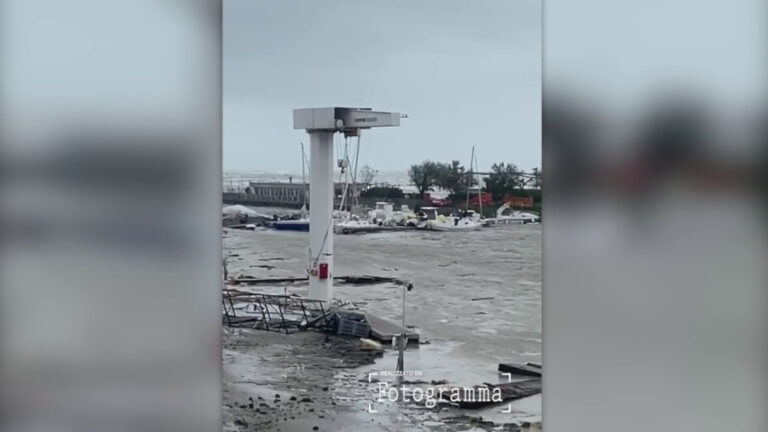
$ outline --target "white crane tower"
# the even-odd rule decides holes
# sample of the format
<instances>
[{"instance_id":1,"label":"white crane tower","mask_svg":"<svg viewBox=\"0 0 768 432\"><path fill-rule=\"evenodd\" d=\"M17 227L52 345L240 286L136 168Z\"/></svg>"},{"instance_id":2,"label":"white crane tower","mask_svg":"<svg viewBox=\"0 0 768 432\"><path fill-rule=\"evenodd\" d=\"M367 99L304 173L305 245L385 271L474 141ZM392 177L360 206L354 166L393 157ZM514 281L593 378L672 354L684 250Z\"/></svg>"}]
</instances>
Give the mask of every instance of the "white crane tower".
<instances>
[{"instance_id":1,"label":"white crane tower","mask_svg":"<svg viewBox=\"0 0 768 432\"><path fill-rule=\"evenodd\" d=\"M399 126L401 117L400 113L375 111L369 108L352 108L329 107L325 108L306 108L293 110L294 129L305 129L310 136L310 221L309 276L309 299L331 302L333 298L333 222L332 217L334 202L333 170L334 166L333 137L335 133L341 133L347 136L359 136L361 130L376 127Z\"/></svg>"}]
</instances>

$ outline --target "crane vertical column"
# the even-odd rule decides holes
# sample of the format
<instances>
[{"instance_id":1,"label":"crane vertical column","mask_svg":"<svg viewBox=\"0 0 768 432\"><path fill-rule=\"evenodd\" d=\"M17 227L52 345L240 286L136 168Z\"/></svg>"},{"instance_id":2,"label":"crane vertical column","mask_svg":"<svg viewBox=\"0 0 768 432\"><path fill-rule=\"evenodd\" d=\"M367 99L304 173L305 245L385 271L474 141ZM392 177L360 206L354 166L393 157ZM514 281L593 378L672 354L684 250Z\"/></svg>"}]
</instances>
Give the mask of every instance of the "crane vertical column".
<instances>
[{"instance_id":1,"label":"crane vertical column","mask_svg":"<svg viewBox=\"0 0 768 432\"><path fill-rule=\"evenodd\" d=\"M310 254L309 299L331 302L333 298L333 232L332 217L334 198L333 171L333 131L310 130L310 195Z\"/></svg>"},{"instance_id":2,"label":"crane vertical column","mask_svg":"<svg viewBox=\"0 0 768 432\"><path fill-rule=\"evenodd\" d=\"M334 170L333 137L335 133L342 133L346 136L359 136L360 130L375 127L399 126L401 115L395 112L374 111L369 108L326 107L293 109L293 129L304 129L310 136L310 242L308 270L309 276L309 298L331 303L333 299L333 260L334 228L332 219L334 199L333 168Z\"/></svg>"}]
</instances>

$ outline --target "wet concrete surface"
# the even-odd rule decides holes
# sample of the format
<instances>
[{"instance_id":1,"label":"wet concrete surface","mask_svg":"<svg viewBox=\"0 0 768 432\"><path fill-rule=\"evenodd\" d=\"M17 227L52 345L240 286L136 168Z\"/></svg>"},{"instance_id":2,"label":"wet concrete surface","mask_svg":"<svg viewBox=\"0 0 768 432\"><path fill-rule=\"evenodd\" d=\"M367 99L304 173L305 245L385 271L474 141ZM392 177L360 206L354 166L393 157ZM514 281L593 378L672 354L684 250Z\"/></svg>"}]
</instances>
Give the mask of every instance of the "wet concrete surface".
<instances>
[{"instance_id":1,"label":"wet concrete surface","mask_svg":"<svg viewBox=\"0 0 768 432\"><path fill-rule=\"evenodd\" d=\"M472 232L448 233L417 231L335 236L335 275L374 275L395 277L413 282L415 289L407 294L406 321L420 332L424 344L408 347L404 369L418 375L405 380L447 380L452 386L470 386L487 382L505 382L508 378L495 372L499 362L541 362L541 227L537 225L509 225ZM308 332L289 335L253 330L224 330L225 423L243 419L237 430L314 430L392 430L515 430L513 425L541 422L541 396L536 396L475 411L443 407L428 410L421 404L393 403L379 398L377 383L366 383L367 374L395 370L397 353L389 347L373 365L343 364L343 355L327 347L329 343L323 334ZM224 242L230 276L281 277L304 275L309 234L300 232L229 230ZM348 299L380 317L400 322L402 306L402 288L384 284L367 286L336 285L336 298ZM306 286L287 285L278 287L239 287L244 290L306 294ZM248 396L268 406L257 410L247 408ZM305 393L313 402L282 401L284 397L301 399ZM286 393L275 404L274 391ZM396 377L379 377L395 386Z\"/></svg>"}]
</instances>

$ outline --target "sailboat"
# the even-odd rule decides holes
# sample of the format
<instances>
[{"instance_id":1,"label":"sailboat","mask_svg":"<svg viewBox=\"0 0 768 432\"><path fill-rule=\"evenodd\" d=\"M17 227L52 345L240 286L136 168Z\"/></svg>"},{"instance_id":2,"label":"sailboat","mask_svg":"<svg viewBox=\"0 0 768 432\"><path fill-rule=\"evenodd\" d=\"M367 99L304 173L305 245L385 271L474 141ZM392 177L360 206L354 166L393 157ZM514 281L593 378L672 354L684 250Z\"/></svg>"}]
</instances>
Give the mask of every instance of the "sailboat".
<instances>
[{"instance_id":1,"label":"sailboat","mask_svg":"<svg viewBox=\"0 0 768 432\"><path fill-rule=\"evenodd\" d=\"M342 193L341 202L337 211L338 217L335 218L334 232L338 234L345 234L374 231L379 230L379 225L370 221L370 218L362 217L353 213L353 209L358 208L357 179L357 171L359 158L360 140L359 135L354 150L354 159L353 170L351 176L347 169L351 165L350 161L349 142L345 143L343 159L340 159L338 164L341 171L339 181L341 181L341 175L344 174L344 185ZM349 189L350 181L355 189L351 194ZM350 195L354 202L350 205L347 200ZM346 205L348 211L344 210Z\"/></svg>"},{"instance_id":2,"label":"sailboat","mask_svg":"<svg viewBox=\"0 0 768 432\"><path fill-rule=\"evenodd\" d=\"M309 231L309 223L310 223L307 211L306 206L302 206L300 213L300 217L298 219L294 219L276 220L272 222L272 227L278 230Z\"/></svg>"},{"instance_id":3,"label":"sailboat","mask_svg":"<svg viewBox=\"0 0 768 432\"><path fill-rule=\"evenodd\" d=\"M484 224L479 216L472 211L466 210L448 217L441 217L427 222L426 228L437 231L473 231L482 228ZM470 166L470 175L468 176L466 209L469 205L469 191L471 186L472 176L472 170L475 158L475 149L473 145Z\"/></svg>"},{"instance_id":4,"label":"sailboat","mask_svg":"<svg viewBox=\"0 0 768 432\"><path fill-rule=\"evenodd\" d=\"M305 173L306 157L303 144L301 142L302 156L302 183L304 187L304 192L303 194L304 202L300 211L300 216L298 219L278 220L274 220L271 224L272 227L277 230L282 230L303 231L308 232L310 223L309 216L307 209L307 197Z\"/></svg>"}]
</instances>

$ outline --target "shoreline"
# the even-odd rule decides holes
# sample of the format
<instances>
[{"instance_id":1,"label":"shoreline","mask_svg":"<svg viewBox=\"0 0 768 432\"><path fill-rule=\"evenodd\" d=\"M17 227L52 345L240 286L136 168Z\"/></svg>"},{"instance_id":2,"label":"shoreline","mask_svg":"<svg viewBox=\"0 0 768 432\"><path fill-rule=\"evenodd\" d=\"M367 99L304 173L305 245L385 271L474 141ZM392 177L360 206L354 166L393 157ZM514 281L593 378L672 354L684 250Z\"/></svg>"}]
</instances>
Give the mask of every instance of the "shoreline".
<instances>
[{"instance_id":1,"label":"shoreline","mask_svg":"<svg viewBox=\"0 0 768 432\"><path fill-rule=\"evenodd\" d=\"M225 430L240 431L252 430L281 431L339 430L374 431L415 430L425 426L435 430L462 431L474 428L487 431L497 430L514 431L539 431L540 418L500 421L489 418L488 410L465 410L438 406L432 410L417 404L380 403L375 400L377 384L366 379L368 371L384 367L393 354L386 349L383 357L356 349L357 339L335 336L310 331L289 334L258 330L224 328L224 372L223 419ZM375 414L369 413L371 403L375 403Z\"/></svg>"}]
</instances>

